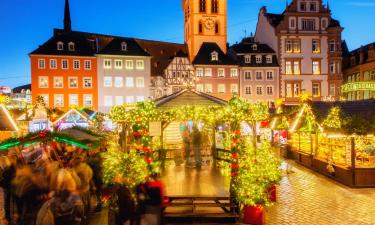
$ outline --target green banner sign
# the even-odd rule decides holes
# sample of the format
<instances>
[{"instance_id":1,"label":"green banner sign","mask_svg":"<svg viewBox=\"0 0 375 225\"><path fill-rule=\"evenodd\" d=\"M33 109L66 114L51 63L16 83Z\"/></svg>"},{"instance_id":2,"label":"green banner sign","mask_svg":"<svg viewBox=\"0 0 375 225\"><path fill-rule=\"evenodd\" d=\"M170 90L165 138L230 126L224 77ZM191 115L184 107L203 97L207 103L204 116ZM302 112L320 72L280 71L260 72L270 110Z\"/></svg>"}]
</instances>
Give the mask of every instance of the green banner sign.
<instances>
[{"instance_id":1,"label":"green banner sign","mask_svg":"<svg viewBox=\"0 0 375 225\"><path fill-rule=\"evenodd\" d=\"M355 82L351 83L348 83L342 86L342 93L345 93L359 91L375 91L375 82Z\"/></svg>"}]
</instances>

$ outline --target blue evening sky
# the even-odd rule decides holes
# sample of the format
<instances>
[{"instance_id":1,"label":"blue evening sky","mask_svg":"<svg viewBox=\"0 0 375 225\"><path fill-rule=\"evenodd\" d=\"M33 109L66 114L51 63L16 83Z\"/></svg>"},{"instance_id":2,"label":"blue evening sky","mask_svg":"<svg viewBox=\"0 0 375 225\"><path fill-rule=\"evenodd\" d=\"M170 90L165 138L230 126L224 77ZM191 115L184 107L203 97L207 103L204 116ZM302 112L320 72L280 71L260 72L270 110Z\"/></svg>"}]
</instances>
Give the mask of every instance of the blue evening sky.
<instances>
[{"instance_id":1,"label":"blue evening sky","mask_svg":"<svg viewBox=\"0 0 375 225\"><path fill-rule=\"evenodd\" d=\"M70 0L73 30L109 34L183 43L183 16L181 0ZM64 0L0 0L0 86L15 86L30 83L30 68L28 54L51 36L54 27L62 28ZM374 17L375 7L375 0L328 0L333 13L333 17L339 20L345 29L343 37L347 42L350 50L371 42L375 42L375 21ZM228 0L228 42L233 43L240 40L246 33L254 32L260 7L266 5L269 12L280 13L285 9L286 0Z\"/></svg>"}]
</instances>

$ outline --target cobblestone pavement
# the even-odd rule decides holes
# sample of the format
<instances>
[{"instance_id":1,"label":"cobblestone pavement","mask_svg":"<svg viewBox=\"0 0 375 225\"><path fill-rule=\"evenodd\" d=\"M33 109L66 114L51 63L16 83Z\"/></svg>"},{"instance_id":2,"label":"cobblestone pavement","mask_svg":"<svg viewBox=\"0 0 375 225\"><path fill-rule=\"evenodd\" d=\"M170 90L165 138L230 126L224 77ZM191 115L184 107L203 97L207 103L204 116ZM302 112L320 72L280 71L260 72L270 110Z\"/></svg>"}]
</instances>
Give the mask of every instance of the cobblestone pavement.
<instances>
[{"instance_id":1,"label":"cobblestone pavement","mask_svg":"<svg viewBox=\"0 0 375 225\"><path fill-rule=\"evenodd\" d=\"M327 178L295 164L293 168L294 173L284 176L278 189L278 202L267 209L266 216L267 225L375 225L375 189L352 189L335 182ZM89 222L89 225L107 225L107 218L106 211L103 213L93 215Z\"/></svg>"},{"instance_id":2,"label":"cobblestone pavement","mask_svg":"<svg viewBox=\"0 0 375 225\"><path fill-rule=\"evenodd\" d=\"M284 176L278 189L278 202L274 205L267 209L266 217L267 225L375 225L375 189L352 189L335 182L323 176L317 174L303 167L294 165L293 169L294 173Z\"/></svg>"}]
</instances>

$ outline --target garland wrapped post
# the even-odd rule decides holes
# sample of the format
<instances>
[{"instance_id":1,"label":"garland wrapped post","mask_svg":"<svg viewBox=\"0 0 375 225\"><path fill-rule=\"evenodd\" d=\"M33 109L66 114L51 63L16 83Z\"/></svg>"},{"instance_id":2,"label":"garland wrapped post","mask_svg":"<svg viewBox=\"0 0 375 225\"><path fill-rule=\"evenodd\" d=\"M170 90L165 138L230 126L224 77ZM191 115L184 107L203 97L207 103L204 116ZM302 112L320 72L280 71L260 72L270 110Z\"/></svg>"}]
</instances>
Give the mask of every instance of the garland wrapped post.
<instances>
[{"instance_id":1,"label":"garland wrapped post","mask_svg":"<svg viewBox=\"0 0 375 225\"><path fill-rule=\"evenodd\" d=\"M153 157L152 151L150 145L151 147L151 138L149 135L148 129L142 122L142 118L138 118L136 123L132 126L133 133L132 133L134 140L135 148L138 152L140 155L144 156L144 160L147 164L150 171L152 171Z\"/></svg>"}]
</instances>

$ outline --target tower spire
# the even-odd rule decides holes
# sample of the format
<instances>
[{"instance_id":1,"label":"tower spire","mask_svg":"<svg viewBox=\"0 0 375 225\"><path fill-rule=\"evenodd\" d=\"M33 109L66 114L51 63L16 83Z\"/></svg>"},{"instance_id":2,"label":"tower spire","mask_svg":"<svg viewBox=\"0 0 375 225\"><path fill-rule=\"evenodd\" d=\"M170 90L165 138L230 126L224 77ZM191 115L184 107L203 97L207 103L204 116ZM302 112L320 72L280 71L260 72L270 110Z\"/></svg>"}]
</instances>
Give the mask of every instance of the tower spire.
<instances>
[{"instance_id":1,"label":"tower spire","mask_svg":"<svg viewBox=\"0 0 375 225\"><path fill-rule=\"evenodd\" d=\"M71 27L71 20L70 11L69 0L65 0L64 18L64 31L69 32L72 30Z\"/></svg>"}]
</instances>

